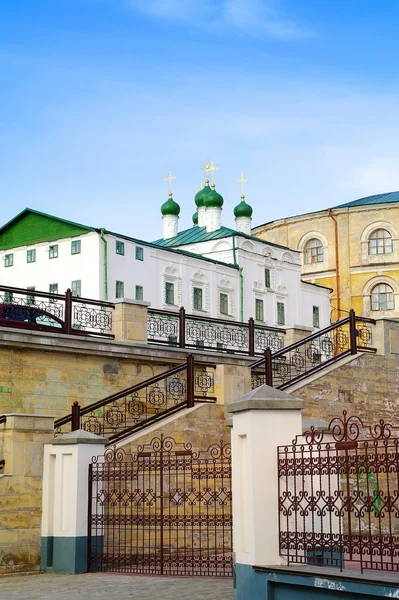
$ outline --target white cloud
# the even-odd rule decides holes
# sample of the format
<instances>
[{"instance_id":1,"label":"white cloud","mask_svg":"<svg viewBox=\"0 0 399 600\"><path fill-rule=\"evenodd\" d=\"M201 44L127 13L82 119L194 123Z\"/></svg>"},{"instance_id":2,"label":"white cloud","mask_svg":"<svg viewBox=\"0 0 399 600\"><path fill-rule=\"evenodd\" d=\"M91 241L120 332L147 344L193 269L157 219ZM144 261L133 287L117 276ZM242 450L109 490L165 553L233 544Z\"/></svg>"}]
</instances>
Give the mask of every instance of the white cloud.
<instances>
[{"instance_id":1,"label":"white cloud","mask_svg":"<svg viewBox=\"0 0 399 600\"><path fill-rule=\"evenodd\" d=\"M125 0L129 6L151 17L178 23L184 23L196 28L219 33L225 35L243 35L284 40L297 40L306 38L314 35L311 31L301 27L293 19L287 18L278 6L278 0L201 0L149 0L143 2L139 0Z\"/></svg>"}]
</instances>

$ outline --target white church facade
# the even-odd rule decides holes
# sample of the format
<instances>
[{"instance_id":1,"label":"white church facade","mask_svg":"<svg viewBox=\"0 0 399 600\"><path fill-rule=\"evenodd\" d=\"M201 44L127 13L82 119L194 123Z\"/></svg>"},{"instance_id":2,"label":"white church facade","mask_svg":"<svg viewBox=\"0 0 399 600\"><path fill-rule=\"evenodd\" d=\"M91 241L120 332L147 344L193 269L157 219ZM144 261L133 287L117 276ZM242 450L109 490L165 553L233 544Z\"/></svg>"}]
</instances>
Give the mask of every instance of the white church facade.
<instances>
[{"instance_id":1,"label":"white church facade","mask_svg":"<svg viewBox=\"0 0 399 600\"><path fill-rule=\"evenodd\" d=\"M297 325L311 328L326 327L330 321L329 288L301 282L299 252L250 236L252 210L242 196L242 202L235 209L236 231L222 226L221 220L223 199L208 182L195 198L197 210L193 218L193 228L178 232L179 207L170 193L169 198L162 206L163 238L152 243L99 228L86 226L29 209L25 210L0 229L0 285L62 294L69 287L76 296L111 301L120 298L149 302L152 308L177 312L181 306L193 315L236 321L247 321L251 316L260 324L283 328Z\"/></svg>"}]
</instances>

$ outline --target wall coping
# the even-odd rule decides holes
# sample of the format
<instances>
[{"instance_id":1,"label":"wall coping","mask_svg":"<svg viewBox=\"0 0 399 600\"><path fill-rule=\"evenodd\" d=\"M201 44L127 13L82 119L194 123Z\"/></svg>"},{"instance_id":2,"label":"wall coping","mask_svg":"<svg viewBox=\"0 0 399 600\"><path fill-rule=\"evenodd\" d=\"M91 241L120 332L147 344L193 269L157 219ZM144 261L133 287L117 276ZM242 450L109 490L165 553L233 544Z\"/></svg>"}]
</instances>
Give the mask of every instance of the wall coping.
<instances>
[{"instance_id":1,"label":"wall coping","mask_svg":"<svg viewBox=\"0 0 399 600\"><path fill-rule=\"evenodd\" d=\"M151 303L147 301L142 301L130 298L120 298L112 301L112 303L116 305L121 304L128 304L141 306L146 307L150 307Z\"/></svg>"},{"instance_id":2,"label":"wall coping","mask_svg":"<svg viewBox=\"0 0 399 600\"><path fill-rule=\"evenodd\" d=\"M86 444L103 444L105 445L108 441L108 439L86 431L81 429L65 434L48 443L51 445L63 445Z\"/></svg>"},{"instance_id":3,"label":"wall coping","mask_svg":"<svg viewBox=\"0 0 399 600\"><path fill-rule=\"evenodd\" d=\"M295 410L302 409L304 405L304 401L300 398L266 385L262 385L229 404L226 411L230 413L235 413L252 410Z\"/></svg>"}]
</instances>

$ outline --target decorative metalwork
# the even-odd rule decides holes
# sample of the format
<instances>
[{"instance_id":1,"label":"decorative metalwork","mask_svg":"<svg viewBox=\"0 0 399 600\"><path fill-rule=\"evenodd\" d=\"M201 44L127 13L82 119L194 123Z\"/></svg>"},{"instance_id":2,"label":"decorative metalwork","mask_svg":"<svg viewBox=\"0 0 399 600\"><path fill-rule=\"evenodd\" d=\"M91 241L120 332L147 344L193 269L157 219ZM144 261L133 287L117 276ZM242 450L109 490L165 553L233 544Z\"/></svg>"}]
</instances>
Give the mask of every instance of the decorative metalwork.
<instances>
[{"instance_id":1,"label":"decorative metalwork","mask_svg":"<svg viewBox=\"0 0 399 600\"><path fill-rule=\"evenodd\" d=\"M73 406L71 414L61 418L55 422L55 436L61 435L71 429L80 428L95 434L107 437L110 442L118 441L139 430L177 411L193 406L195 401L208 402L215 402L214 391L214 366L203 366L195 365L193 358L189 357L187 362L150 379L86 407ZM76 420L74 425L74 410Z\"/></svg>"},{"instance_id":2,"label":"decorative metalwork","mask_svg":"<svg viewBox=\"0 0 399 600\"><path fill-rule=\"evenodd\" d=\"M255 326L255 334L254 338L255 342L255 354L263 354L264 350L270 348L274 352L276 352L284 347L284 336L275 332L271 332L266 329Z\"/></svg>"},{"instance_id":3,"label":"decorative metalwork","mask_svg":"<svg viewBox=\"0 0 399 600\"><path fill-rule=\"evenodd\" d=\"M190 316L186 320L186 347L194 347L212 350L231 352L248 353L248 326L244 324L228 323L215 320L210 322L194 318Z\"/></svg>"},{"instance_id":4,"label":"decorative metalwork","mask_svg":"<svg viewBox=\"0 0 399 600\"><path fill-rule=\"evenodd\" d=\"M168 313L168 314L157 311L152 311L148 310L148 322L147 326L148 342L150 343L165 344L175 346L178 344L179 334L179 319L178 315Z\"/></svg>"},{"instance_id":5,"label":"decorative metalwork","mask_svg":"<svg viewBox=\"0 0 399 600\"><path fill-rule=\"evenodd\" d=\"M106 306L91 305L90 302L73 298L73 311L72 328L77 330L91 332L98 332L102 334L112 331L112 309L107 309Z\"/></svg>"},{"instance_id":6,"label":"decorative metalwork","mask_svg":"<svg viewBox=\"0 0 399 600\"><path fill-rule=\"evenodd\" d=\"M138 448L137 453L131 454L115 447L108 449L103 457L94 458L89 471L89 571L94 572L103 571L182 576L208 576L231 577L232 571L231 447L222 441L209 447L206 451L194 452L190 444L177 443L173 438L161 436Z\"/></svg>"},{"instance_id":7,"label":"decorative metalwork","mask_svg":"<svg viewBox=\"0 0 399 600\"><path fill-rule=\"evenodd\" d=\"M292 444L278 447L279 501L280 554L287 557L289 563L337 566L342 570L360 567L361 571L368 570L399 571L399 428L381 420L373 426L365 425L361 418L356 416L348 417L346 410L341 417L332 419L326 431L318 431L314 427L295 439Z\"/></svg>"},{"instance_id":8,"label":"decorative metalwork","mask_svg":"<svg viewBox=\"0 0 399 600\"><path fill-rule=\"evenodd\" d=\"M0 287L0 304L5 304L10 306L23 307L26 309L21 314L21 309L18 310L18 318L22 323L25 316L25 323L34 323L35 316L41 313L51 315L61 320L64 320L64 314L65 304L62 299L62 296L46 294L45 298L31 290L22 290L18 288L14 288ZM15 323L13 326L18 327Z\"/></svg>"}]
</instances>

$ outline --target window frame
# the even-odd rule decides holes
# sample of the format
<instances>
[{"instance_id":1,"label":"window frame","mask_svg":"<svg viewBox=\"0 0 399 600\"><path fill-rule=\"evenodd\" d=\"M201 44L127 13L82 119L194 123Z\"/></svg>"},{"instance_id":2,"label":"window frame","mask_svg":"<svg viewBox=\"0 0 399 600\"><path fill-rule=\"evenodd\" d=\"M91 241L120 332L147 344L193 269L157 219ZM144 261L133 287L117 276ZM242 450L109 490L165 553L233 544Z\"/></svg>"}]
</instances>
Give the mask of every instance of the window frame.
<instances>
[{"instance_id":1,"label":"window frame","mask_svg":"<svg viewBox=\"0 0 399 600\"><path fill-rule=\"evenodd\" d=\"M193 310L200 311L204 311L204 291L202 287L194 286L193 287ZM200 303L197 302L199 296L200 300Z\"/></svg>"},{"instance_id":2,"label":"window frame","mask_svg":"<svg viewBox=\"0 0 399 600\"><path fill-rule=\"evenodd\" d=\"M266 289L270 290L271 288L271 269L267 267L264 268L265 287Z\"/></svg>"},{"instance_id":3,"label":"window frame","mask_svg":"<svg viewBox=\"0 0 399 600\"><path fill-rule=\"evenodd\" d=\"M5 268L8 268L14 266L14 255L13 253L9 253L9 254L4 255L4 264Z\"/></svg>"},{"instance_id":4,"label":"window frame","mask_svg":"<svg viewBox=\"0 0 399 600\"><path fill-rule=\"evenodd\" d=\"M144 299L144 295L143 286L139 285L135 285L135 300L138 301L143 301ZM139 294L138 293L139 289L141 293ZM141 297L137 297L139 296L137 295L141 295Z\"/></svg>"},{"instance_id":5,"label":"window frame","mask_svg":"<svg viewBox=\"0 0 399 600\"><path fill-rule=\"evenodd\" d=\"M54 244L49 246L49 259L53 259L58 258L59 254L59 246L58 244Z\"/></svg>"},{"instance_id":6,"label":"window frame","mask_svg":"<svg viewBox=\"0 0 399 600\"><path fill-rule=\"evenodd\" d=\"M125 254L125 244L123 241L117 240L116 241L115 251L117 255L124 256Z\"/></svg>"},{"instance_id":7,"label":"window frame","mask_svg":"<svg viewBox=\"0 0 399 600\"><path fill-rule=\"evenodd\" d=\"M81 291L82 289L82 280L72 280L71 283L71 288L72 296L78 298L82 297ZM74 287L77 287L76 285L74 286L74 284L80 284L78 285L79 289L79 293L78 294L74 293Z\"/></svg>"},{"instance_id":8,"label":"window frame","mask_svg":"<svg viewBox=\"0 0 399 600\"><path fill-rule=\"evenodd\" d=\"M277 325L284 325L286 324L285 303L286 302L278 301L276 303L276 321ZM282 311L283 319L281 320L279 319L280 315L279 307L282 307Z\"/></svg>"},{"instance_id":9,"label":"window frame","mask_svg":"<svg viewBox=\"0 0 399 600\"><path fill-rule=\"evenodd\" d=\"M124 298L124 282L120 280L116 280L115 283L115 298L118 299Z\"/></svg>"},{"instance_id":10,"label":"window frame","mask_svg":"<svg viewBox=\"0 0 399 600\"><path fill-rule=\"evenodd\" d=\"M304 250L304 264L307 265L318 264L324 262L324 247L323 243L320 239L316 237L312 237L305 243ZM310 244L315 241L315 242L319 242L319 245L315 245L311 246Z\"/></svg>"},{"instance_id":11,"label":"window frame","mask_svg":"<svg viewBox=\"0 0 399 600\"><path fill-rule=\"evenodd\" d=\"M370 234L368 238L368 256L380 256L386 254L393 254L393 241L391 233L386 229L382 227L379 227ZM388 235L380 237L374 235L379 233L377 232L384 232ZM376 252L371 252L372 244ZM388 251L387 246L391 247ZM377 243L381 240L381 244ZM382 251L378 250L382 249Z\"/></svg>"},{"instance_id":12,"label":"window frame","mask_svg":"<svg viewBox=\"0 0 399 600\"><path fill-rule=\"evenodd\" d=\"M229 316L229 293L228 293L221 291L219 293L219 311L221 315ZM226 311L223 310L221 306L225 304L226 306ZM223 298L223 303L222 300L222 296Z\"/></svg>"},{"instance_id":13,"label":"window frame","mask_svg":"<svg viewBox=\"0 0 399 600\"><path fill-rule=\"evenodd\" d=\"M261 298L255 298L255 321L264 323L265 321L264 304L264 300Z\"/></svg>"},{"instance_id":14,"label":"window frame","mask_svg":"<svg viewBox=\"0 0 399 600\"><path fill-rule=\"evenodd\" d=\"M144 248L140 246L136 246L135 249L135 260L144 261Z\"/></svg>"},{"instance_id":15,"label":"window frame","mask_svg":"<svg viewBox=\"0 0 399 600\"><path fill-rule=\"evenodd\" d=\"M71 243L71 255L81 254L81 240L79 239L77 240L72 240ZM78 250L74 250L77 246Z\"/></svg>"},{"instance_id":16,"label":"window frame","mask_svg":"<svg viewBox=\"0 0 399 600\"><path fill-rule=\"evenodd\" d=\"M320 328L320 307L315 305L313 305L312 310L312 317L313 327L316 328ZM317 309L316 311L314 310ZM317 325L316 323L317 320Z\"/></svg>"},{"instance_id":17,"label":"window frame","mask_svg":"<svg viewBox=\"0 0 399 600\"><path fill-rule=\"evenodd\" d=\"M395 310L395 295L392 286L384 282L380 282L373 286L373 287L370 291L370 311L382 311ZM382 286L386 286L385 287L391 290L388 292L380 292L376 293L373 291ZM381 305L381 297L392 296L391 300L386 299L386 305L384 306ZM377 308L373 301L373 297L377 297L377 301L378 305ZM392 306L388 306L388 304L392 304Z\"/></svg>"},{"instance_id":18,"label":"window frame","mask_svg":"<svg viewBox=\"0 0 399 600\"><path fill-rule=\"evenodd\" d=\"M165 304L169 306L175 306L175 283L167 280L165 280L165 286L164 290L165 298ZM172 302L168 301L170 300L170 295L169 297L170 292L172 295Z\"/></svg>"},{"instance_id":19,"label":"window frame","mask_svg":"<svg viewBox=\"0 0 399 600\"><path fill-rule=\"evenodd\" d=\"M29 249L28 251L27 249L26 260L27 264L35 263L36 261L36 249Z\"/></svg>"}]
</instances>

